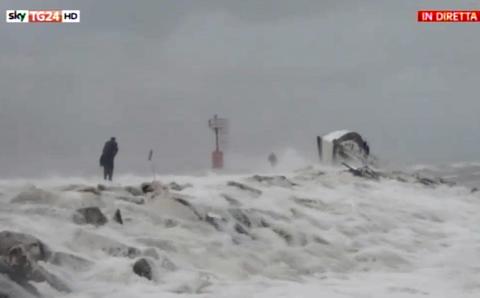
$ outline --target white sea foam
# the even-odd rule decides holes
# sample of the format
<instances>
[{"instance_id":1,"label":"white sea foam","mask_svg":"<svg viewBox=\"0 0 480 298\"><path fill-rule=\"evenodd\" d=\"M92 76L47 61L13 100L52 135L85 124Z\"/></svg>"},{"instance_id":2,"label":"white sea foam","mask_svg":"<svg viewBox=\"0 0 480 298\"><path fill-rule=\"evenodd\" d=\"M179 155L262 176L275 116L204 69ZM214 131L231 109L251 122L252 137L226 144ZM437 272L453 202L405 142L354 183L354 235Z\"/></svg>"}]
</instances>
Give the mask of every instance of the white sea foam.
<instances>
[{"instance_id":1,"label":"white sea foam","mask_svg":"<svg viewBox=\"0 0 480 298\"><path fill-rule=\"evenodd\" d=\"M71 264L60 266L46 264L48 269L60 276L74 289L71 294L60 293L45 284L35 284L45 297L116 297L205 297L418 297L427 295L431 297L480 297L480 195L460 186L450 187L444 185L433 187L390 180L371 181L355 177L338 169L311 167L302 170L274 173L286 178L252 178L253 174L235 175L210 174L203 176L162 176L157 179L165 184L173 182L192 185L178 192L171 190L155 197L147 196L143 205L132 203L132 196L123 187L128 185L137 186L150 179L144 177L122 176L99 195L77 190L102 183L96 178L55 178L39 180L0 180L0 229L28 233L41 239L54 251L66 252L92 262L88 267L76 268ZM99 228L78 225L71 221L75 208L97 205L110 219L108 224ZM141 255L147 257L154 264L152 281L136 276L131 266ZM118 207L124 216L124 226L110 220ZM129 249L136 249L139 253L128 256Z\"/></svg>"}]
</instances>

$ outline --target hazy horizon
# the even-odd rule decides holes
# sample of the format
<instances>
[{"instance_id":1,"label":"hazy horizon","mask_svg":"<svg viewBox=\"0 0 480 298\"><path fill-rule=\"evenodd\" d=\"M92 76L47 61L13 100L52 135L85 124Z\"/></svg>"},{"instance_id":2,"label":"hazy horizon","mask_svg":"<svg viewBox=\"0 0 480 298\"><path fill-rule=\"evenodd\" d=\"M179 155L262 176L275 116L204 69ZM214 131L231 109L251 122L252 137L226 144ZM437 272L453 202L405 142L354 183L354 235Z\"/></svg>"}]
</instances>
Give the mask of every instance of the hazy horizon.
<instances>
[{"instance_id":1,"label":"hazy horizon","mask_svg":"<svg viewBox=\"0 0 480 298\"><path fill-rule=\"evenodd\" d=\"M116 164L119 173L148 172L147 152L154 148L158 172L173 173L208 169L215 140L206 123L215 113L230 120L226 162L235 165L263 159L272 151L294 150L306 160L316 161L315 137L341 128L359 131L370 142L372 151L382 159L399 163L443 163L480 160L480 102L477 97L480 42L475 38L480 31L479 24L425 24L416 22L416 11L423 9L479 9L477 1L371 1L266 0L218 1L214 0L114 1L41 1L3 0L0 9L81 9L81 24L8 24L1 20L0 85L0 177L38 176L50 174L87 175L99 172L98 161L104 142L112 136L117 137L120 149Z\"/></svg>"}]
</instances>

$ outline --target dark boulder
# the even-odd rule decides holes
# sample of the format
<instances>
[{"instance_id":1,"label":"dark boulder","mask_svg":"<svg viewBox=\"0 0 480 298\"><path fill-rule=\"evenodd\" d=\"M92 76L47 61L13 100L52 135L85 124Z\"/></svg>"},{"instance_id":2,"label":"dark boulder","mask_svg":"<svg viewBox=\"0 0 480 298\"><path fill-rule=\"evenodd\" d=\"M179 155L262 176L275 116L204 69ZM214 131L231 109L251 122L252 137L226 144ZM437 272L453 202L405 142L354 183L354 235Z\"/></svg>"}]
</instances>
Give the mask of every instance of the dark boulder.
<instances>
[{"instance_id":1,"label":"dark boulder","mask_svg":"<svg viewBox=\"0 0 480 298\"><path fill-rule=\"evenodd\" d=\"M438 183L438 182L430 178L424 177L422 177L418 175L416 177L417 182L426 186L430 186L437 185Z\"/></svg>"},{"instance_id":2,"label":"dark boulder","mask_svg":"<svg viewBox=\"0 0 480 298\"><path fill-rule=\"evenodd\" d=\"M85 207L87 208L82 208L77 210L73 217L74 222L78 224L91 224L95 226L101 226L107 223L108 220L98 207Z\"/></svg>"},{"instance_id":3,"label":"dark boulder","mask_svg":"<svg viewBox=\"0 0 480 298\"><path fill-rule=\"evenodd\" d=\"M262 191L242 183L237 182L233 181L231 181L227 182L228 187L229 186L235 187L245 191L247 191L256 196L260 196L262 193Z\"/></svg>"},{"instance_id":4,"label":"dark boulder","mask_svg":"<svg viewBox=\"0 0 480 298\"><path fill-rule=\"evenodd\" d=\"M142 259L137 260L134 265L133 268L134 273L138 275L139 276L146 278L149 280L152 280L152 268L149 262L144 258L140 258Z\"/></svg>"},{"instance_id":5,"label":"dark boulder","mask_svg":"<svg viewBox=\"0 0 480 298\"><path fill-rule=\"evenodd\" d=\"M36 238L30 235L15 232L7 231L2 231L0 234L0 256L7 256L11 248L17 246L21 246L33 261L46 261L50 257L51 253L49 249L43 242Z\"/></svg>"},{"instance_id":6,"label":"dark boulder","mask_svg":"<svg viewBox=\"0 0 480 298\"><path fill-rule=\"evenodd\" d=\"M292 244L293 240L293 236L288 233L288 232L283 229L277 227L273 227L272 230L274 232L279 236L286 241L287 244Z\"/></svg>"},{"instance_id":7,"label":"dark boulder","mask_svg":"<svg viewBox=\"0 0 480 298\"><path fill-rule=\"evenodd\" d=\"M416 182L422 184L426 186L436 186L440 185L455 186L455 183L444 179L440 177L426 177L421 175L421 174L418 173L414 175Z\"/></svg>"},{"instance_id":8,"label":"dark boulder","mask_svg":"<svg viewBox=\"0 0 480 298\"><path fill-rule=\"evenodd\" d=\"M323 210L327 209L328 206L325 203L318 199L302 198L293 197L292 199L298 204L308 208Z\"/></svg>"},{"instance_id":9,"label":"dark boulder","mask_svg":"<svg viewBox=\"0 0 480 298\"><path fill-rule=\"evenodd\" d=\"M289 188L298 185L287 178L284 176L265 176L255 175L251 177L251 179L260 183L265 184L271 186L276 186L285 187Z\"/></svg>"},{"instance_id":10,"label":"dark boulder","mask_svg":"<svg viewBox=\"0 0 480 298\"><path fill-rule=\"evenodd\" d=\"M137 248L120 244L117 246L112 246L103 248L102 250L106 253L112 256L118 257L122 257L135 258L141 255L141 251Z\"/></svg>"},{"instance_id":11,"label":"dark boulder","mask_svg":"<svg viewBox=\"0 0 480 298\"><path fill-rule=\"evenodd\" d=\"M135 196L141 196L145 193L142 190L142 189L136 187L130 186L126 186L125 188L125 192L126 191L132 195Z\"/></svg>"},{"instance_id":12,"label":"dark boulder","mask_svg":"<svg viewBox=\"0 0 480 298\"><path fill-rule=\"evenodd\" d=\"M240 234L249 235L249 233L243 226L238 223L237 222L234 226L235 231Z\"/></svg>"},{"instance_id":13,"label":"dark boulder","mask_svg":"<svg viewBox=\"0 0 480 298\"><path fill-rule=\"evenodd\" d=\"M32 236L24 234L5 231L0 233L0 273L32 295L39 296L37 289L29 283L32 281L37 282L46 282L51 286L56 289L63 292L70 292L69 287L60 279L43 268L37 261L47 261L52 254L41 241Z\"/></svg>"},{"instance_id":14,"label":"dark boulder","mask_svg":"<svg viewBox=\"0 0 480 298\"><path fill-rule=\"evenodd\" d=\"M116 222L123 225L123 219L121 213L119 209L117 209L114 215L114 218L113 218L115 222Z\"/></svg>"},{"instance_id":15,"label":"dark boulder","mask_svg":"<svg viewBox=\"0 0 480 298\"><path fill-rule=\"evenodd\" d=\"M8 277L6 274L0 274L0 298L30 298L39 297L40 294L38 292L32 285L27 285L27 289L16 283L10 279Z\"/></svg>"},{"instance_id":16,"label":"dark boulder","mask_svg":"<svg viewBox=\"0 0 480 298\"><path fill-rule=\"evenodd\" d=\"M233 206L240 206L241 204L240 202L229 195L227 194L221 194L221 198L222 197Z\"/></svg>"},{"instance_id":17,"label":"dark boulder","mask_svg":"<svg viewBox=\"0 0 480 298\"><path fill-rule=\"evenodd\" d=\"M171 189L175 191L181 191L187 188L192 187L192 185L188 183L182 185L175 182L172 182L167 186Z\"/></svg>"},{"instance_id":18,"label":"dark boulder","mask_svg":"<svg viewBox=\"0 0 480 298\"><path fill-rule=\"evenodd\" d=\"M347 166L348 172L349 172L354 176L361 177L373 180L379 180L381 176L382 175L378 172L374 171L374 170L367 166L362 167L358 168L353 168L344 162L342 163L346 168Z\"/></svg>"},{"instance_id":19,"label":"dark boulder","mask_svg":"<svg viewBox=\"0 0 480 298\"><path fill-rule=\"evenodd\" d=\"M141 188L141 189L144 194L154 192L155 190L155 189L152 183L142 183Z\"/></svg>"},{"instance_id":20,"label":"dark boulder","mask_svg":"<svg viewBox=\"0 0 480 298\"><path fill-rule=\"evenodd\" d=\"M241 209L237 208L232 208L228 210L228 211L236 221L240 223L242 225L249 228L253 225L252 224L249 218Z\"/></svg>"},{"instance_id":21,"label":"dark boulder","mask_svg":"<svg viewBox=\"0 0 480 298\"><path fill-rule=\"evenodd\" d=\"M0 274L6 277L10 281L21 287L25 291L35 296L39 296L37 289L28 282L32 280L31 276L33 272L32 267L34 265L32 261L29 257L27 253L19 246L13 246L7 254L0 257ZM6 283L6 286L13 286L7 284L7 280L3 282Z\"/></svg>"},{"instance_id":22,"label":"dark boulder","mask_svg":"<svg viewBox=\"0 0 480 298\"><path fill-rule=\"evenodd\" d=\"M220 216L216 214L208 212L205 216L205 221L214 227L215 229L220 231L223 230L223 226L227 221L227 220Z\"/></svg>"}]
</instances>

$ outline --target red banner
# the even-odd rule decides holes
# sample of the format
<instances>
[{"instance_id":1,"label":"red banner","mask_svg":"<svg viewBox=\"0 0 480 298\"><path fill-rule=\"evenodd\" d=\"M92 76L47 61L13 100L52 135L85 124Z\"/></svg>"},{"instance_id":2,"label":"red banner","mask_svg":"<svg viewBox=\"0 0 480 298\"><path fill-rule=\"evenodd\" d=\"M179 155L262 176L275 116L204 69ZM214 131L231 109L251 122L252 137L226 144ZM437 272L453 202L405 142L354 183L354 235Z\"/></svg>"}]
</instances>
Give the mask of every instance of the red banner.
<instances>
[{"instance_id":1,"label":"red banner","mask_svg":"<svg viewBox=\"0 0 480 298\"><path fill-rule=\"evenodd\" d=\"M480 10L423 10L417 12L417 18L418 22L480 22Z\"/></svg>"}]
</instances>

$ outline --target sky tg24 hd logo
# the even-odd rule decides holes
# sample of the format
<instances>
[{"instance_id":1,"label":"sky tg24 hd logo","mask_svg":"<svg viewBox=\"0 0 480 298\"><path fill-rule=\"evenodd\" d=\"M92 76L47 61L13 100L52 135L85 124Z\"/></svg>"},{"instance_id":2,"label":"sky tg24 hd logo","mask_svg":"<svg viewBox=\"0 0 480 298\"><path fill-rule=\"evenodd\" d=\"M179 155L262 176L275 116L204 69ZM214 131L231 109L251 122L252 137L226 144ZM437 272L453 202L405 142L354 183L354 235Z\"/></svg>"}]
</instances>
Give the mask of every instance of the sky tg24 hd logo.
<instances>
[{"instance_id":1,"label":"sky tg24 hd logo","mask_svg":"<svg viewBox=\"0 0 480 298\"><path fill-rule=\"evenodd\" d=\"M6 22L9 23L80 23L80 10L6 10Z\"/></svg>"}]
</instances>

